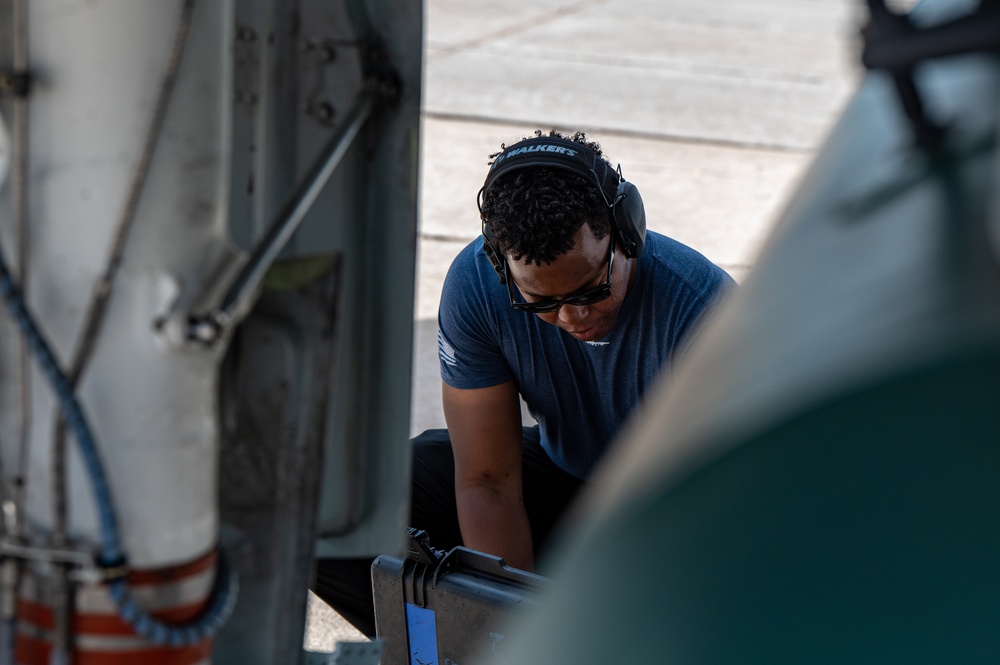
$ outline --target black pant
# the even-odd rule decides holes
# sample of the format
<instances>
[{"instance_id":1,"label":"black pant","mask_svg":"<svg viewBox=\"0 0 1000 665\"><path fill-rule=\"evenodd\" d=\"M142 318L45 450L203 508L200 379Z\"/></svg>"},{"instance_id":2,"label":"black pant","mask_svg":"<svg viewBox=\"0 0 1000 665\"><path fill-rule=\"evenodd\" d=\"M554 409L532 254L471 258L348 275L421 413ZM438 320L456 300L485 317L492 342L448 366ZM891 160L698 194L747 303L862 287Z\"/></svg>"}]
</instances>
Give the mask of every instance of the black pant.
<instances>
[{"instance_id":1,"label":"black pant","mask_svg":"<svg viewBox=\"0 0 1000 665\"><path fill-rule=\"evenodd\" d=\"M427 532L435 549L447 550L462 544L456 509L454 460L448 430L439 429L427 431L412 440L413 460L411 483L411 526ZM582 481L564 472L552 462L540 446L538 427L523 428L522 475L523 495L532 534L536 560L544 557L544 550L549 538L564 512L583 485ZM318 559L313 591L357 628L370 637L376 636L370 572L372 559Z\"/></svg>"}]
</instances>

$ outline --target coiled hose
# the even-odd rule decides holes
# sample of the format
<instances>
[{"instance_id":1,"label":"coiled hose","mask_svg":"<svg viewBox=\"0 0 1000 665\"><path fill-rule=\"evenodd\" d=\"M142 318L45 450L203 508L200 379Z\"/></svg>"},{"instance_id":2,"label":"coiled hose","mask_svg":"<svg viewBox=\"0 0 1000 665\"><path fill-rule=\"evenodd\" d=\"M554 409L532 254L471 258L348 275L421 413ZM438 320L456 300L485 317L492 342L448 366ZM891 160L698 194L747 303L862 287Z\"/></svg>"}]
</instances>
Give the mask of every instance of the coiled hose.
<instances>
[{"instance_id":1,"label":"coiled hose","mask_svg":"<svg viewBox=\"0 0 1000 665\"><path fill-rule=\"evenodd\" d=\"M120 544L118 526L104 468L85 415L66 375L62 370L47 341L28 310L22 294L6 264L3 251L0 246L0 294L31 352L56 396L63 419L75 435L85 468L90 478L99 517L101 542L97 563L106 569L119 568L126 562ZM165 623L153 617L133 601L125 576L119 576L109 581L109 594L115 603L120 616L139 635L156 644L178 647L192 644L213 635L231 614L238 592L238 582L234 573L230 571L220 548L217 571L208 606L198 618L187 624L178 625Z\"/></svg>"}]
</instances>

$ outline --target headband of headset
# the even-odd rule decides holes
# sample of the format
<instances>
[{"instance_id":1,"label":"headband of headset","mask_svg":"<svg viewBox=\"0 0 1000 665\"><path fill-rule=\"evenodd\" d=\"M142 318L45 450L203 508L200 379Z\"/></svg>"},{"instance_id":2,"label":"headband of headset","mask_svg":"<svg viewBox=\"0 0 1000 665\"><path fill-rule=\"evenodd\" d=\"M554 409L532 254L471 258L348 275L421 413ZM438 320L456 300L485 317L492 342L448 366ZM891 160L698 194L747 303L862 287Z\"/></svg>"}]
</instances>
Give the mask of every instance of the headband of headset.
<instances>
[{"instance_id":1,"label":"headband of headset","mask_svg":"<svg viewBox=\"0 0 1000 665\"><path fill-rule=\"evenodd\" d=\"M617 190L619 179L618 173L609 168L606 162L585 145L558 137L539 137L524 140L507 147L494 160L483 187L483 196L488 191L497 178L516 169L539 166L567 170L596 183L610 208L617 198Z\"/></svg>"},{"instance_id":2,"label":"headband of headset","mask_svg":"<svg viewBox=\"0 0 1000 665\"><path fill-rule=\"evenodd\" d=\"M625 255L631 258L639 256L644 245L646 226L644 208L637 189L634 185L626 181L595 152L583 144L555 136L526 139L507 147L494 160L478 198L482 218L482 200L493 184L499 177L518 169L540 166L570 171L594 183L602 195L610 211L612 230ZM503 282L503 257L495 245L484 216L482 220L486 251L491 263Z\"/></svg>"}]
</instances>

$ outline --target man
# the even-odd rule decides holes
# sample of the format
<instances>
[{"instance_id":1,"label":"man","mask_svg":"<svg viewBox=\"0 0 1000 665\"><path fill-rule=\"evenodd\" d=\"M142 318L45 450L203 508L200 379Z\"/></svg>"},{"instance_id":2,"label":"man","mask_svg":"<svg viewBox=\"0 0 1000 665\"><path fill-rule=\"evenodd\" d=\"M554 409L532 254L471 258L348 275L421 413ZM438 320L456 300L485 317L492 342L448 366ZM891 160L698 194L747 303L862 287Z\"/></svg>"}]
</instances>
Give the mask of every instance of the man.
<instances>
[{"instance_id":1,"label":"man","mask_svg":"<svg viewBox=\"0 0 1000 665\"><path fill-rule=\"evenodd\" d=\"M603 158L601 148L580 133L570 137L537 134L497 152L479 198L483 236L466 247L454 261L444 284L439 313L439 349L447 430L431 430L414 439L411 526L427 531L435 547L446 549L459 545L501 556L512 566L530 570L556 524L656 377L670 368L676 351L734 281L695 250L646 229L645 214L638 191ZM365 587L346 595L344 566L335 577L330 563L320 562L316 591L368 635L375 631L367 616ZM539 425L522 428L519 396L523 398Z\"/></svg>"}]
</instances>

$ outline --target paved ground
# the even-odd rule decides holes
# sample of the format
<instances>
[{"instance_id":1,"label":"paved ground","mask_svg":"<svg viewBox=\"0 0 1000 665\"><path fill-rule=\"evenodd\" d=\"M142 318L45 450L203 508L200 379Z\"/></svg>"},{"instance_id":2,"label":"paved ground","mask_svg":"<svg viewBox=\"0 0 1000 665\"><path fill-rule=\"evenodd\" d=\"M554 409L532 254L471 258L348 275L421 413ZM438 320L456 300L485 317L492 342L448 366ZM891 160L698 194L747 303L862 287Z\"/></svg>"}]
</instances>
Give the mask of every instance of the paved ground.
<instances>
[{"instance_id":1,"label":"paved ground","mask_svg":"<svg viewBox=\"0 0 1000 665\"><path fill-rule=\"evenodd\" d=\"M436 357L436 312L441 283L454 254L479 234L475 197L487 170L487 155L537 129L585 129L644 196L649 227L694 246L739 279L745 275L776 214L856 84L859 73L857 47L861 0L580 0L426 0L424 112L422 143L419 262L412 432L443 425Z\"/></svg>"},{"instance_id":2,"label":"paved ground","mask_svg":"<svg viewBox=\"0 0 1000 665\"><path fill-rule=\"evenodd\" d=\"M488 154L538 128L584 129L638 187L644 199L649 227L694 246L740 280L745 276L780 209L860 77L857 36L863 3L859 0L532 0L426 0L420 220L412 432L443 425L436 355L436 314L441 282L454 254L480 233L475 198L486 172ZM332 650L334 642L361 637L313 597L306 645L315 650Z\"/></svg>"}]
</instances>

